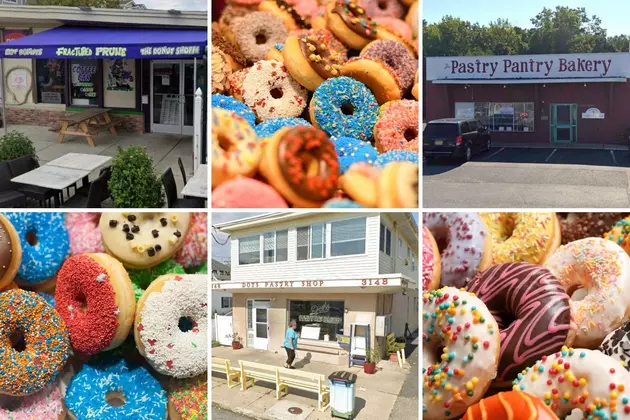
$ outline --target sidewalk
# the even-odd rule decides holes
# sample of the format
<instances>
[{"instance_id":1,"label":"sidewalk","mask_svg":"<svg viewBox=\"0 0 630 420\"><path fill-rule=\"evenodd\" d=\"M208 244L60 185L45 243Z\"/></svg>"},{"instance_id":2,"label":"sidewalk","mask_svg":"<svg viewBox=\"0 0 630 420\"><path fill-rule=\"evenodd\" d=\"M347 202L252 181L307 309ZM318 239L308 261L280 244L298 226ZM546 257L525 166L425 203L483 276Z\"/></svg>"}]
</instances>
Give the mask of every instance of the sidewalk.
<instances>
[{"instance_id":1,"label":"sidewalk","mask_svg":"<svg viewBox=\"0 0 630 420\"><path fill-rule=\"evenodd\" d=\"M278 401L275 397L275 387L272 383L257 382L255 386L242 393L238 387L228 389L224 374L212 373L212 405L257 419L273 419L314 420L331 418L330 409L320 412L317 408L317 395L290 389L289 395ZM381 361L377 367L377 372L373 375L364 374L362 367L356 366L348 369L347 364L337 365L310 361L307 353L302 351L294 364L297 368L308 372L319 373L327 376L334 371L341 370L355 373L358 377L355 387L356 392L355 409L357 420L384 420L390 418L398 397L411 370L409 365L400 370L399 365L389 361ZM286 355L277 351L265 351L247 348L235 351L230 347L221 347L212 348L212 356L228 359L238 366L238 359L278 366L284 365ZM293 407L302 408L302 414L291 414L288 410ZM417 408L412 418L418 418Z\"/></svg>"}]
</instances>

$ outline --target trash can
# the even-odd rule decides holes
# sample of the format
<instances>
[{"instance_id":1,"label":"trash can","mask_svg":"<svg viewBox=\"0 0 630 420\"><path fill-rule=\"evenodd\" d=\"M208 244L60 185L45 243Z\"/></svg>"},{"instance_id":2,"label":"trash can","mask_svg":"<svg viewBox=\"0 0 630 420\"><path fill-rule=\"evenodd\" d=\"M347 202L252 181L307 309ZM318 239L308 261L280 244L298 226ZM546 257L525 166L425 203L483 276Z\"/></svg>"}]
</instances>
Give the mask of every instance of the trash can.
<instances>
[{"instance_id":1,"label":"trash can","mask_svg":"<svg viewBox=\"0 0 630 420\"><path fill-rule=\"evenodd\" d=\"M332 417L347 419L354 419L355 415L355 386L357 375L346 371L336 371L328 376L330 392L330 405Z\"/></svg>"}]
</instances>

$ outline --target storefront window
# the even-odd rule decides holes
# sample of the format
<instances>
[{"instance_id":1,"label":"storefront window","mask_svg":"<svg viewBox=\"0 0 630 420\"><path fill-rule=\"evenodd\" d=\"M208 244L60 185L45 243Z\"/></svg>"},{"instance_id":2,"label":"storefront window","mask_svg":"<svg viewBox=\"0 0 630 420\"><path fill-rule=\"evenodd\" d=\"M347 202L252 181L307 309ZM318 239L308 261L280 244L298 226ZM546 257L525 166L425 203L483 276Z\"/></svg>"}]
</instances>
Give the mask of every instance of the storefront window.
<instances>
[{"instance_id":1,"label":"storefront window","mask_svg":"<svg viewBox=\"0 0 630 420\"><path fill-rule=\"evenodd\" d=\"M103 60L104 101L104 106L116 108L136 108L136 92L135 88L136 84L135 64L135 60L131 59L113 59L111 60Z\"/></svg>"},{"instance_id":2,"label":"storefront window","mask_svg":"<svg viewBox=\"0 0 630 420\"><path fill-rule=\"evenodd\" d=\"M98 106L98 88L99 84L98 77L98 60L93 60L85 59L83 60L73 60L70 62L71 76L71 91L72 105L87 106Z\"/></svg>"},{"instance_id":3,"label":"storefront window","mask_svg":"<svg viewBox=\"0 0 630 420\"><path fill-rule=\"evenodd\" d=\"M336 337L343 334L344 316L344 301L289 301L289 320L297 320L297 331L302 339L308 339L332 341L336 341Z\"/></svg>"},{"instance_id":4,"label":"storefront window","mask_svg":"<svg viewBox=\"0 0 630 420\"><path fill-rule=\"evenodd\" d=\"M66 80L66 65L65 60L59 59L40 59L36 61L36 88L37 102L47 104L66 104L65 94Z\"/></svg>"},{"instance_id":5,"label":"storefront window","mask_svg":"<svg viewBox=\"0 0 630 420\"><path fill-rule=\"evenodd\" d=\"M360 254L365 253L366 222L366 218L353 219L335 222L331 222L331 256L336 256Z\"/></svg>"},{"instance_id":6,"label":"storefront window","mask_svg":"<svg viewBox=\"0 0 630 420\"><path fill-rule=\"evenodd\" d=\"M245 237L239 239L239 265L255 264L260 263L260 235Z\"/></svg>"},{"instance_id":7,"label":"storefront window","mask_svg":"<svg viewBox=\"0 0 630 420\"><path fill-rule=\"evenodd\" d=\"M505 103L483 102L466 103L461 102L455 104L455 114L457 118L475 119L479 121L487 127L489 131L508 132L534 132L534 104L529 102L527 103Z\"/></svg>"}]
</instances>

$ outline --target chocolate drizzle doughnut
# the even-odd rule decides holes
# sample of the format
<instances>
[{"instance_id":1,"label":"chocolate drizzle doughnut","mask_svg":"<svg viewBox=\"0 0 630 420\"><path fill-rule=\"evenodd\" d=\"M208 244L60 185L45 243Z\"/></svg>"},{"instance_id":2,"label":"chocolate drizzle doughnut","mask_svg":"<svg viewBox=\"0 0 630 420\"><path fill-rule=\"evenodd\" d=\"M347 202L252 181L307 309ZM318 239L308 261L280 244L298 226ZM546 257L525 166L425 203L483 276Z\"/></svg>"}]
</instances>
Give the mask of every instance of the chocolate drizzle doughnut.
<instances>
[{"instance_id":1,"label":"chocolate drizzle doughnut","mask_svg":"<svg viewBox=\"0 0 630 420\"><path fill-rule=\"evenodd\" d=\"M629 322L609 334L602 343L599 348L601 352L622 362L626 370L630 370L630 322Z\"/></svg>"},{"instance_id":2,"label":"chocolate drizzle doughnut","mask_svg":"<svg viewBox=\"0 0 630 420\"><path fill-rule=\"evenodd\" d=\"M566 343L569 336L571 316L569 298L558 279L547 269L538 265L518 262L495 265L475 276L466 287L469 292L475 293L477 297L485 303L499 325L501 337L501 355L496 382L511 382L523 369L534 364L542 357L560 350Z\"/></svg>"},{"instance_id":3,"label":"chocolate drizzle doughnut","mask_svg":"<svg viewBox=\"0 0 630 420\"><path fill-rule=\"evenodd\" d=\"M299 37L299 44L303 54L308 60L313 70L322 78L326 79L340 75L339 69L343 63L343 58L335 51L330 49L323 41L322 38L312 34L304 34Z\"/></svg>"},{"instance_id":4,"label":"chocolate drizzle doughnut","mask_svg":"<svg viewBox=\"0 0 630 420\"><path fill-rule=\"evenodd\" d=\"M293 8L290 4L283 0L276 0L276 5L282 10L290 14L293 19L297 25L301 28L308 29L311 27L310 23Z\"/></svg>"},{"instance_id":5,"label":"chocolate drizzle doughnut","mask_svg":"<svg viewBox=\"0 0 630 420\"><path fill-rule=\"evenodd\" d=\"M349 29L364 38L373 40L376 39L377 31L377 23L373 21L371 17L367 15L365 9L353 1L349 0L337 0L333 9L332 12L340 16Z\"/></svg>"},{"instance_id":6,"label":"chocolate drizzle doughnut","mask_svg":"<svg viewBox=\"0 0 630 420\"><path fill-rule=\"evenodd\" d=\"M337 189L339 174L339 166L334 146L323 131L315 128L299 126L288 130L280 137L278 145L278 159L281 171L289 187L298 195L311 201L323 201L331 197Z\"/></svg>"}]
</instances>

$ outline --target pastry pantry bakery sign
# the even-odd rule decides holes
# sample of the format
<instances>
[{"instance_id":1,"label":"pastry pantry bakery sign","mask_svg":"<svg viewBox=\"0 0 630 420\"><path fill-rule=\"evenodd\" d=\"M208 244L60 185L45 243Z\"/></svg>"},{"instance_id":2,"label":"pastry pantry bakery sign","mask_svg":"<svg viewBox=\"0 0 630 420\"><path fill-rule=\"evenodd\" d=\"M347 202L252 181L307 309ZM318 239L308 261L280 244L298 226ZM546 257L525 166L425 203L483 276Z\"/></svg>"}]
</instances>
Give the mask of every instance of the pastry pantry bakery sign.
<instances>
[{"instance_id":1,"label":"pastry pantry bakery sign","mask_svg":"<svg viewBox=\"0 0 630 420\"><path fill-rule=\"evenodd\" d=\"M492 80L511 79L538 79L625 78L630 76L630 53L596 53L592 54L562 54L540 55L490 56L460 57L427 57L427 80L445 80L488 79Z\"/></svg>"}]
</instances>

